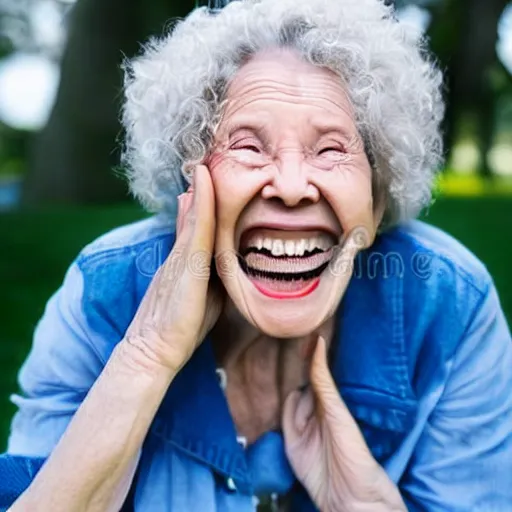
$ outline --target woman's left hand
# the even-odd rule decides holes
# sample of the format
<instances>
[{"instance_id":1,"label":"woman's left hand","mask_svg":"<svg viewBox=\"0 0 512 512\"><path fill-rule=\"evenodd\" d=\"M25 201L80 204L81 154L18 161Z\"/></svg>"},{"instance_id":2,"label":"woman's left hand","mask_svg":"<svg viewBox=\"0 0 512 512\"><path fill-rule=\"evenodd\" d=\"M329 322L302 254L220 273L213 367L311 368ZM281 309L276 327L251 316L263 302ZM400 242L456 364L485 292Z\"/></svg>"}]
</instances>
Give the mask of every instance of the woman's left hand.
<instances>
[{"instance_id":1,"label":"woman's left hand","mask_svg":"<svg viewBox=\"0 0 512 512\"><path fill-rule=\"evenodd\" d=\"M312 360L310 376L311 384L305 392L294 391L286 398L283 415L283 426L287 456L297 477L321 512L397 512L408 511L396 486L373 457L355 421L341 398L328 368L326 344L323 338L319 337Z\"/></svg>"}]
</instances>

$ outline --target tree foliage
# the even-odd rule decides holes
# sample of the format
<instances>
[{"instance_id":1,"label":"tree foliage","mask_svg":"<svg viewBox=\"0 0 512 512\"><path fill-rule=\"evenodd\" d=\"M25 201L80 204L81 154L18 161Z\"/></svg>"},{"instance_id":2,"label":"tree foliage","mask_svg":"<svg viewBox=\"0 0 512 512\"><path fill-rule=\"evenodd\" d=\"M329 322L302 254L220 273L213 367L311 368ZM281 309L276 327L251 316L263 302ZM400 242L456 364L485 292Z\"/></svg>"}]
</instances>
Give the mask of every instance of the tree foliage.
<instances>
[{"instance_id":1,"label":"tree foliage","mask_svg":"<svg viewBox=\"0 0 512 512\"><path fill-rule=\"evenodd\" d=\"M127 195L126 184L113 173L119 162L119 153L122 135L119 120L122 80L120 68L123 58L137 54L141 45L150 35L161 32L170 18L184 16L195 6L192 1L176 4L163 0L154 0L149 4L142 0L78 0L70 18L68 41L63 57L61 81L56 100L49 122L40 135L36 144L31 170L26 182L24 198L31 203L54 202L105 202L126 199Z\"/></svg>"},{"instance_id":2,"label":"tree foliage","mask_svg":"<svg viewBox=\"0 0 512 512\"><path fill-rule=\"evenodd\" d=\"M171 19L185 16L197 3L212 6L227 0L184 0L177 2L166 0L78 0L71 10L72 0L0 0L0 58L15 49L31 52L42 52L55 59L61 59L61 80L55 104L47 125L38 136L34 147L24 193L25 200L32 203L42 203L52 201L105 202L127 198L126 184L112 171L118 166L122 135L119 119L122 79L120 68L123 58L135 55L150 35L162 33ZM428 9L431 15L429 30L431 45L446 73L446 94L448 105L445 127L446 145L449 150L453 145L461 119L470 112L477 120L476 136L481 155L486 156L493 141L497 98L508 88L509 81L503 79L507 74L496 58L497 23L508 0L394 0L398 9L411 4ZM33 14L44 2L53 2L61 10L67 30L67 42L61 56L61 47L45 45L35 30ZM488 175L490 170L482 157L482 173Z\"/></svg>"},{"instance_id":3,"label":"tree foliage","mask_svg":"<svg viewBox=\"0 0 512 512\"><path fill-rule=\"evenodd\" d=\"M454 146L461 119L471 116L475 119L475 137L480 156L479 172L487 178L492 175L487 156L492 146L495 134L497 102L500 93L491 77L497 72L506 76L507 72L497 58L496 47L499 20L509 0L445 0L429 5L432 18L429 30L430 44L445 70L447 109L445 120L445 145L449 153Z\"/></svg>"}]
</instances>

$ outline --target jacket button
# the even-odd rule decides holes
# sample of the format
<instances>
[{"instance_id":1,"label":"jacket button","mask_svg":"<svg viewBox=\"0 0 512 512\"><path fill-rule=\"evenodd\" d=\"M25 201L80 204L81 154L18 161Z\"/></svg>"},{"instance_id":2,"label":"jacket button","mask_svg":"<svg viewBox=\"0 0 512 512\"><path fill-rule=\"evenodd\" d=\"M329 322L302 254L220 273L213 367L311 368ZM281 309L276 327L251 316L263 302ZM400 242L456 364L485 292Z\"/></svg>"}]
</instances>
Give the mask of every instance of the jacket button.
<instances>
[{"instance_id":1,"label":"jacket button","mask_svg":"<svg viewBox=\"0 0 512 512\"><path fill-rule=\"evenodd\" d=\"M236 491L237 490L236 485L233 479L234 478L229 477L226 482L226 484L229 490L234 491Z\"/></svg>"},{"instance_id":2,"label":"jacket button","mask_svg":"<svg viewBox=\"0 0 512 512\"><path fill-rule=\"evenodd\" d=\"M227 387L227 375L225 370L221 368L217 368L216 371L217 376L219 383L220 386L223 391L225 391Z\"/></svg>"}]
</instances>

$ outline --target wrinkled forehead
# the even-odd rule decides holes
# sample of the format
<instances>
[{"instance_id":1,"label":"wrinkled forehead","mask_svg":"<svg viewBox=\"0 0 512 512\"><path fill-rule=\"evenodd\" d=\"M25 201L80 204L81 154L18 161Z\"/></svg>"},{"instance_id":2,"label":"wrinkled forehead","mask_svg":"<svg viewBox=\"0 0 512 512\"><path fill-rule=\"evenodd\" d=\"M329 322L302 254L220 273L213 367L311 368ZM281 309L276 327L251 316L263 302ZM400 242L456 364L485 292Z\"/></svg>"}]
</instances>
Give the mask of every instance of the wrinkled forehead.
<instances>
[{"instance_id":1,"label":"wrinkled forehead","mask_svg":"<svg viewBox=\"0 0 512 512\"><path fill-rule=\"evenodd\" d=\"M250 115L259 115L263 118L277 109L281 112L287 112L291 116L308 110L313 115L324 115L330 118L338 117L342 121L353 121L355 117L354 110L346 87L342 79L329 69L308 63L297 52L286 49L273 49L256 54L242 66L229 83L225 99L221 125L230 122L239 117Z\"/></svg>"}]
</instances>

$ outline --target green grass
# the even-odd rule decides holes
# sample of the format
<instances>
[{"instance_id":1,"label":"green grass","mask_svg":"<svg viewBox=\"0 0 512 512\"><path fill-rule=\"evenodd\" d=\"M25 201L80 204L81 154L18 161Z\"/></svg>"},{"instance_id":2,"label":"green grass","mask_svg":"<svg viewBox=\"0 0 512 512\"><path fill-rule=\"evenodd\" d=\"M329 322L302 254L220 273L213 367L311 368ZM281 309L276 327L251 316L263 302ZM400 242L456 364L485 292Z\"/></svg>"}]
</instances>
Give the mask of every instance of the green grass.
<instances>
[{"instance_id":1,"label":"green grass","mask_svg":"<svg viewBox=\"0 0 512 512\"><path fill-rule=\"evenodd\" d=\"M438 187L444 196L459 197L489 198L490 197L512 197L512 176L496 176L492 179L484 179L476 173L458 173L447 169L444 173L440 174L437 181Z\"/></svg>"},{"instance_id":2,"label":"green grass","mask_svg":"<svg viewBox=\"0 0 512 512\"><path fill-rule=\"evenodd\" d=\"M36 323L43 312L45 304L51 294L59 287L67 268L84 245L111 228L139 219L144 215L137 208L129 207L54 209L45 211L12 213L0 215L0 360L0 451L4 445L14 408L8 400L9 395L17 389L16 374L30 347L32 333Z\"/></svg>"},{"instance_id":3,"label":"green grass","mask_svg":"<svg viewBox=\"0 0 512 512\"><path fill-rule=\"evenodd\" d=\"M83 246L102 233L116 226L130 222L143 216L141 211L132 206L72 208L20 212L0 215L0 321L0 445L4 445L14 408L8 401L8 396L17 389L16 374L30 347L32 332L48 298L61 283L65 270ZM445 229L464 243L484 261L495 279L508 319L512 322L512 273L509 266L512 261L512 198L496 197L492 198L461 198L439 199L431 209L426 220Z\"/></svg>"}]
</instances>

